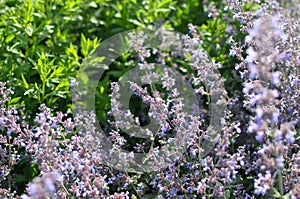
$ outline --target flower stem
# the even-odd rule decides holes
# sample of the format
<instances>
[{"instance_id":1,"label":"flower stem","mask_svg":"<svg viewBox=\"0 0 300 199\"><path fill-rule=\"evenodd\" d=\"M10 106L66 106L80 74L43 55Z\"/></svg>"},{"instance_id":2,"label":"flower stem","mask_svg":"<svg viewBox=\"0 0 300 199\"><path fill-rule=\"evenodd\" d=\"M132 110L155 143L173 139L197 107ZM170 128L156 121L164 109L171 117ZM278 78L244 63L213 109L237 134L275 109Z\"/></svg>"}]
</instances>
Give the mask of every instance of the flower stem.
<instances>
[{"instance_id":1,"label":"flower stem","mask_svg":"<svg viewBox=\"0 0 300 199\"><path fill-rule=\"evenodd\" d=\"M277 169L278 177L278 183L280 194L281 197L279 198L283 198L283 185L282 176L281 169Z\"/></svg>"}]
</instances>

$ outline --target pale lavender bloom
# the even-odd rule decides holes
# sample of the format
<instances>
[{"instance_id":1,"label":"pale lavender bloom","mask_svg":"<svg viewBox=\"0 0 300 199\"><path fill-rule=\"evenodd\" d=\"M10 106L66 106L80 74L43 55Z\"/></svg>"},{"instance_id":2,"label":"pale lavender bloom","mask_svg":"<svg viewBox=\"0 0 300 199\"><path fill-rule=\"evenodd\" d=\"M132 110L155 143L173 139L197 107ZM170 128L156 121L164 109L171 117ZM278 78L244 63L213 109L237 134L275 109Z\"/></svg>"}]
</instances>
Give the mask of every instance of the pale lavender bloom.
<instances>
[{"instance_id":1,"label":"pale lavender bloom","mask_svg":"<svg viewBox=\"0 0 300 199\"><path fill-rule=\"evenodd\" d=\"M255 137L258 142L262 142L265 136L265 133L263 131L259 131L257 132Z\"/></svg>"},{"instance_id":2,"label":"pale lavender bloom","mask_svg":"<svg viewBox=\"0 0 300 199\"><path fill-rule=\"evenodd\" d=\"M279 85L280 81L281 72L279 71L277 71L273 73L272 76L272 83L275 85Z\"/></svg>"},{"instance_id":3,"label":"pale lavender bloom","mask_svg":"<svg viewBox=\"0 0 300 199\"><path fill-rule=\"evenodd\" d=\"M41 188L37 187L39 186L35 184L29 184L28 189L28 194L32 196L33 195L34 195L38 194Z\"/></svg>"},{"instance_id":4,"label":"pale lavender bloom","mask_svg":"<svg viewBox=\"0 0 300 199\"><path fill-rule=\"evenodd\" d=\"M171 91L175 84L175 79L173 79L173 78L169 76L169 72L165 67L164 72L162 78L162 87L165 88L167 89L165 90Z\"/></svg>"},{"instance_id":5,"label":"pale lavender bloom","mask_svg":"<svg viewBox=\"0 0 300 199\"><path fill-rule=\"evenodd\" d=\"M292 143L296 142L295 141L295 135L296 133L294 131L288 130L287 134L285 136L286 142L291 144Z\"/></svg>"},{"instance_id":6,"label":"pale lavender bloom","mask_svg":"<svg viewBox=\"0 0 300 199\"><path fill-rule=\"evenodd\" d=\"M254 189L255 187L254 193L258 195L265 195L270 188L272 187L273 183L273 179L271 175L270 171L266 171L266 174L263 176L260 172L258 175L258 179L254 179Z\"/></svg>"},{"instance_id":7,"label":"pale lavender bloom","mask_svg":"<svg viewBox=\"0 0 300 199\"><path fill-rule=\"evenodd\" d=\"M281 130L276 130L275 133L275 137L276 141L281 141L283 137L282 132Z\"/></svg>"},{"instance_id":8,"label":"pale lavender bloom","mask_svg":"<svg viewBox=\"0 0 300 199\"><path fill-rule=\"evenodd\" d=\"M53 180L54 179L48 178L47 177L44 181L44 186L45 184L46 191L53 192L55 192L56 188L55 190L55 186Z\"/></svg>"},{"instance_id":9,"label":"pale lavender bloom","mask_svg":"<svg viewBox=\"0 0 300 199\"><path fill-rule=\"evenodd\" d=\"M279 168L284 168L284 160L282 156L281 156L277 158L276 159L276 163Z\"/></svg>"}]
</instances>

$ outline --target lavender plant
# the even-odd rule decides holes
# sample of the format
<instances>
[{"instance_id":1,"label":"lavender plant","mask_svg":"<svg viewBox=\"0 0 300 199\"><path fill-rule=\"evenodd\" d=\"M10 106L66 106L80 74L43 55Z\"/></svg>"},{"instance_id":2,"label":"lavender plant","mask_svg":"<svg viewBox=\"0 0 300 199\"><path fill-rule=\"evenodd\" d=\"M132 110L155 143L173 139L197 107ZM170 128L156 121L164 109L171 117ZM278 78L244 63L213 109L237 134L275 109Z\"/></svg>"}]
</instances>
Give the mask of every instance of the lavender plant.
<instances>
[{"instance_id":1,"label":"lavender plant","mask_svg":"<svg viewBox=\"0 0 300 199\"><path fill-rule=\"evenodd\" d=\"M142 74L140 81L129 81L125 78L121 81L111 83L111 108L106 128L107 144L97 137L100 133L94 125L97 121L96 112L81 112L73 117L61 112L55 112L44 104L39 105L39 111L31 123L26 114L26 108L16 108L11 101L14 88L7 87L6 83L0 82L0 198L31 198L35 199L50 198L247 198L300 198L300 178L299 174L300 154L300 114L299 68L300 64L299 33L299 9L295 9L296 2L287 1L283 4L273 1L248 1L221 1L227 6L223 9L232 11L233 19L219 11L219 4L206 2L210 11L208 16L214 22L222 19L226 21L224 38L218 38L231 46L222 57L235 57L236 66L230 66L230 74L240 78L234 82L241 82L242 91L227 88L229 79L223 77L227 69L227 61L218 62L218 58L210 57L205 48L206 43L205 26L188 25L190 34L183 37L164 34L166 27L157 28L154 33L160 41L155 48L149 49L147 34L142 32L129 35L128 41L131 48L131 59L137 61L138 75ZM132 93L149 106L149 110L142 116L135 115L122 103L123 83L129 84L127 92ZM30 181L23 192L18 189L17 183L22 177L14 172L19 165L29 165L27 172ZM192 90L197 104L181 93L177 80L185 81ZM140 167L133 172L127 169L140 160ZM154 125L144 128L139 127L150 118ZM109 151L105 151L100 146L112 143ZM160 67L150 62L154 60L165 67ZM177 146L182 146L182 142L186 143L184 150ZM96 38L95 45L100 45ZM122 152L130 149L129 153ZM227 90L221 89L224 85Z\"/></svg>"}]
</instances>

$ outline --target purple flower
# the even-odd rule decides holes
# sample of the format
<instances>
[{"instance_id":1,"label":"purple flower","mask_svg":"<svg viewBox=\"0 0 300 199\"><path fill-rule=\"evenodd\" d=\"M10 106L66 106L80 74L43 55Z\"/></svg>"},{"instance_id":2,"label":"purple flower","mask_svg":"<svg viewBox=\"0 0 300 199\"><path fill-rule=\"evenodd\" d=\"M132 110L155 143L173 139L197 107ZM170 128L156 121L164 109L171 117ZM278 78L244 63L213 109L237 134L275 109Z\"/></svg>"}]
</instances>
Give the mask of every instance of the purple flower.
<instances>
[{"instance_id":1,"label":"purple flower","mask_svg":"<svg viewBox=\"0 0 300 199\"><path fill-rule=\"evenodd\" d=\"M255 137L257 141L261 143L263 140L265 136L265 133L263 131L259 131L257 132Z\"/></svg>"}]
</instances>

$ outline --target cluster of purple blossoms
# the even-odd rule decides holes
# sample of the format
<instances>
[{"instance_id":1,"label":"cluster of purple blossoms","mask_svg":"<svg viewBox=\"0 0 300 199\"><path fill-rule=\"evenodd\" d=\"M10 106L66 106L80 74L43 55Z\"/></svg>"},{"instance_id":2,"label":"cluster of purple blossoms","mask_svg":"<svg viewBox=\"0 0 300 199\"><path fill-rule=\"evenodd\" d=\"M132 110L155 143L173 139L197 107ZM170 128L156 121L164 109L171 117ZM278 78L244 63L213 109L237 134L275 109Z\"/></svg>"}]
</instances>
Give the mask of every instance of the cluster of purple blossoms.
<instances>
[{"instance_id":1,"label":"cluster of purple blossoms","mask_svg":"<svg viewBox=\"0 0 300 199\"><path fill-rule=\"evenodd\" d=\"M164 26L157 30L156 35L161 41L156 48L151 49L146 42L149 38L147 33L129 34L129 42L132 52L136 52L141 85L133 81L127 81L129 92L137 96L149 106L148 116L155 125L140 129L141 120L132 113L122 102L122 85L115 82L111 84L111 109L108 114L112 117L107 136L112 145L108 153L102 152L104 143L94 137L99 133L93 124L96 123L96 116L92 111L72 118L61 112L54 113L42 103L33 123L27 122L24 110L6 106L13 91L0 82L0 196L7 198L19 198L11 186L14 176L10 175L13 167L25 156L40 167L39 175L30 182L21 198L31 199L50 198L140 198L152 196L159 198L289 198L293 199L300 198L300 148L299 144L300 98L299 81L300 52L298 18L300 12L295 9L284 10L277 1L252 1L253 5L259 4L259 10L244 11L244 6L251 1L228 0L225 10L233 11L233 19L223 16L230 23L238 19L241 26L240 31L248 35L243 42L235 40L232 24L228 25L227 33L233 35L227 41L231 46L229 56L236 57L239 62L235 67L235 73L239 75L243 83L243 91L229 98L225 89L221 89L226 81L218 72L224 65L211 60L203 48L202 33L197 31L196 26L189 24L190 36L166 35ZM141 161L156 172L129 172L116 169L111 164L124 168L130 167L137 158L138 154L146 155ZM178 80L187 81L195 93L198 104L191 104L177 87ZM182 74L182 79L173 76L173 71L179 68L179 63L170 63L170 57L186 62L192 74ZM209 17L216 19L220 14L214 2L207 7L210 11ZM164 70L155 70L157 66L147 61L153 55L158 63L165 65ZM130 146L134 136L143 140ZM97 151L90 150L88 144L98 146ZM131 147L132 151L127 154L122 151ZM186 143L186 150L181 148L182 143ZM160 80L160 87L155 83Z\"/></svg>"}]
</instances>

